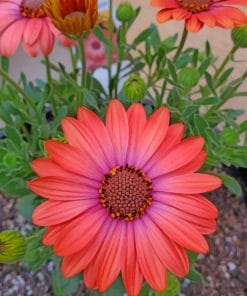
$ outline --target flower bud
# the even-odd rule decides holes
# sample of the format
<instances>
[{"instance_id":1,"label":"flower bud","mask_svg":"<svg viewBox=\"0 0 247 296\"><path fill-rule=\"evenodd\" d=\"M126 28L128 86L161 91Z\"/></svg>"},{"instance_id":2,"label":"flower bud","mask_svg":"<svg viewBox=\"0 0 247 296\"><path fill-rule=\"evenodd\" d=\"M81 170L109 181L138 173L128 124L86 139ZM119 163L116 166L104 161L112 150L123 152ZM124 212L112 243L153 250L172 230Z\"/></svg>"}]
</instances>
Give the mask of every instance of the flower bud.
<instances>
[{"instance_id":1,"label":"flower bud","mask_svg":"<svg viewBox=\"0 0 247 296\"><path fill-rule=\"evenodd\" d=\"M187 90L191 89L191 88L197 84L200 78L200 75L198 71L195 67L186 67L182 69L181 70L178 75L178 80L181 85Z\"/></svg>"},{"instance_id":2,"label":"flower bud","mask_svg":"<svg viewBox=\"0 0 247 296\"><path fill-rule=\"evenodd\" d=\"M127 22L131 20L134 17L135 13L135 12L132 6L129 2L124 2L120 4L117 9L116 14L117 19L122 22Z\"/></svg>"},{"instance_id":3,"label":"flower bud","mask_svg":"<svg viewBox=\"0 0 247 296\"><path fill-rule=\"evenodd\" d=\"M247 48L247 25L245 25L240 27L236 27L232 30L231 34L232 40L235 46L242 48Z\"/></svg>"},{"instance_id":4,"label":"flower bud","mask_svg":"<svg viewBox=\"0 0 247 296\"><path fill-rule=\"evenodd\" d=\"M126 80L123 86L122 92L125 97L127 101L133 102L137 102L141 101L144 97L147 91L147 87L145 82L140 76L136 75L132 75Z\"/></svg>"},{"instance_id":5,"label":"flower bud","mask_svg":"<svg viewBox=\"0 0 247 296\"><path fill-rule=\"evenodd\" d=\"M25 237L20 233L18 231L6 230L7 231L0 232L0 263L8 264L12 263L16 263L18 261L24 256L26 249L26 244Z\"/></svg>"}]
</instances>

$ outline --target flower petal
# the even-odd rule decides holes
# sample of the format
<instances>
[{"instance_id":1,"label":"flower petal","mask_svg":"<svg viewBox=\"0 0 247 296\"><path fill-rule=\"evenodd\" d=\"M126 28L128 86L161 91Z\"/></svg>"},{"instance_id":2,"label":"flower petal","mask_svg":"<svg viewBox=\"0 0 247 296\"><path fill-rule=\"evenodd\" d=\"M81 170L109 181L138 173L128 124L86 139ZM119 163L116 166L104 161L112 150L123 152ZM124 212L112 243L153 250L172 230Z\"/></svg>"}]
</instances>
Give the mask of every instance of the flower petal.
<instances>
[{"instance_id":1,"label":"flower petal","mask_svg":"<svg viewBox=\"0 0 247 296\"><path fill-rule=\"evenodd\" d=\"M145 111L142 105L140 104L132 104L129 108L127 112L128 119L129 123L129 140L127 158L127 163L131 164L135 162L134 161L138 156L138 152L136 148L138 141L142 134L147 120Z\"/></svg>"},{"instance_id":2,"label":"flower petal","mask_svg":"<svg viewBox=\"0 0 247 296\"><path fill-rule=\"evenodd\" d=\"M184 277L189 271L189 261L185 250L176 244L164 235L159 228L149 217L144 217L143 222L148 230L146 233L153 248L160 260L171 272L180 277Z\"/></svg>"},{"instance_id":3,"label":"flower petal","mask_svg":"<svg viewBox=\"0 0 247 296\"><path fill-rule=\"evenodd\" d=\"M180 195L168 193L164 193L158 192L153 195L154 200L163 203L172 207L180 209L188 213L199 216L203 218L210 219L216 219L218 216L218 211L216 207L207 199L201 195Z\"/></svg>"},{"instance_id":4,"label":"flower petal","mask_svg":"<svg viewBox=\"0 0 247 296\"><path fill-rule=\"evenodd\" d=\"M169 149L170 149L181 141L184 131L184 125L179 123L177 123L170 126L169 127L165 136L165 137L159 147L143 168L144 172L148 172L152 165L157 162L164 157Z\"/></svg>"},{"instance_id":5,"label":"flower petal","mask_svg":"<svg viewBox=\"0 0 247 296\"><path fill-rule=\"evenodd\" d=\"M158 148L162 142L167 132L169 123L170 117L168 109L164 107L161 107L153 113L149 118L144 129L143 134L139 139L138 143L136 148L138 152L138 156L133 165L137 167L143 168L145 164L155 152Z\"/></svg>"},{"instance_id":6,"label":"flower petal","mask_svg":"<svg viewBox=\"0 0 247 296\"><path fill-rule=\"evenodd\" d=\"M194 33L199 31L203 26L203 23L198 19L197 14L193 14L187 19L186 20L186 29L190 32L194 32Z\"/></svg>"},{"instance_id":7,"label":"flower petal","mask_svg":"<svg viewBox=\"0 0 247 296\"><path fill-rule=\"evenodd\" d=\"M169 177L165 176L160 177L153 180L153 190L156 191L167 192L178 193L193 194L197 193L208 192L216 189L221 186L222 182L218 177L207 174L193 173L189 174Z\"/></svg>"},{"instance_id":8,"label":"flower petal","mask_svg":"<svg viewBox=\"0 0 247 296\"><path fill-rule=\"evenodd\" d=\"M166 174L173 171L178 169L184 166L190 162L199 154L203 147L204 143L204 139L201 137L190 137L192 138L187 138L187 139L178 144L169 151L168 151L166 155L151 167L148 172L150 178L154 178L161 175Z\"/></svg>"},{"instance_id":9,"label":"flower petal","mask_svg":"<svg viewBox=\"0 0 247 296\"><path fill-rule=\"evenodd\" d=\"M84 213L85 214L80 215L69 222L67 222L63 229L60 233L56 240L54 248L55 253L59 256L67 256L77 252L82 249L90 242L93 240L102 227L103 224L108 217L106 216L106 212L103 208L95 209L91 209Z\"/></svg>"},{"instance_id":10,"label":"flower petal","mask_svg":"<svg viewBox=\"0 0 247 296\"><path fill-rule=\"evenodd\" d=\"M65 277L71 277L84 270L90 263L95 257L99 251L111 226L111 222L113 222L109 219L106 219L100 230L95 237L95 239L87 245L81 250L69 256L65 256L63 259L61 268L62 272Z\"/></svg>"},{"instance_id":11,"label":"flower petal","mask_svg":"<svg viewBox=\"0 0 247 296\"><path fill-rule=\"evenodd\" d=\"M106 117L106 126L111 138L115 153L118 165L124 165L126 162L126 158L128 146L129 132L128 121L126 112L123 106L120 102L120 101L113 99L110 103L107 110Z\"/></svg>"},{"instance_id":12,"label":"flower petal","mask_svg":"<svg viewBox=\"0 0 247 296\"><path fill-rule=\"evenodd\" d=\"M99 182L95 181L96 180L89 179L77 174L68 171L64 169L56 163L50 158L38 158L32 162L32 169L41 177L46 177L50 176L57 177L62 177L68 180L70 180L77 183L85 184L90 187L92 187L98 189L99 187Z\"/></svg>"},{"instance_id":13,"label":"flower petal","mask_svg":"<svg viewBox=\"0 0 247 296\"><path fill-rule=\"evenodd\" d=\"M171 19L172 17L172 9L163 9L159 11L156 16L157 22L162 23L167 21Z\"/></svg>"},{"instance_id":14,"label":"flower petal","mask_svg":"<svg viewBox=\"0 0 247 296\"><path fill-rule=\"evenodd\" d=\"M125 260L122 271L122 274L124 285L129 296L133 296L138 295L140 290L142 286L143 276L140 270L139 264L138 263L136 250L134 233L133 228L133 224L131 223L127 223L126 228L127 228L126 235L126 249Z\"/></svg>"},{"instance_id":15,"label":"flower petal","mask_svg":"<svg viewBox=\"0 0 247 296\"><path fill-rule=\"evenodd\" d=\"M65 202L49 200L44 202L40 205L34 210L32 218L33 218L33 223L40 226L46 226L59 224L69 220L84 212L90 208L98 204L97 199L86 199L88 200L68 201Z\"/></svg>"},{"instance_id":16,"label":"flower petal","mask_svg":"<svg viewBox=\"0 0 247 296\"><path fill-rule=\"evenodd\" d=\"M28 182L28 186L32 191L41 196L50 199L54 200L67 201L78 200L93 199L97 199L98 193L97 189L91 187L86 184L77 183L70 180L65 179L61 177L40 177Z\"/></svg>"},{"instance_id":17,"label":"flower petal","mask_svg":"<svg viewBox=\"0 0 247 296\"><path fill-rule=\"evenodd\" d=\"M116 166L117 165L115 157L115 153L113 147L109 133L105 126L99 117L94 113L88 109L84 107L80 107L82 108L79 108L77 114L78 120L83 126L87 127L88 131L91 133L92 140L98 148L104 156L108 165L112 168Z\"/></svg>"},{"instance_id":18,"label":"flower petal","mask_svg":"<svg viewBox=\"0 0 247 296\"><path fill-rule=\"evenodd\" d=\"M66 144L52 140L45 141L45 148L47 152L58 165L71 172L96 180L101 181L102 179L102 171L95 166L85 152L84 154L76 148Z\"/></svg>"},{"instance_id":19,"label":"flower petal","mask_svg":"<svg viewBox=\"0 0 247 296\"><path fill-rule=\"evenodd\" d=\"M136 247L136 251L139 264L141 270L145 278L148 283L154 290L161 291L165 290L166 284L166 273L165 266L161 262L157 255L156 255L150 242L147 233L148 231L140 218L139 220L134 221L134 228Z\"/></svg>"},{"instance_id":20,"label":"flower petal","mask_svg":"<svg viewBox=\"0 0 247 296\"><path fill-rule=\"evenodd\" d=\"M158 205L152 204L152 212L150 209L149 214L152 218L152 219L168 237L184 248L191 250L198 253L207 253L209 249L207 242L203 236L189 223L179 218L174 216L167 212L164 212Z\"/></svg>"}]
</instances>

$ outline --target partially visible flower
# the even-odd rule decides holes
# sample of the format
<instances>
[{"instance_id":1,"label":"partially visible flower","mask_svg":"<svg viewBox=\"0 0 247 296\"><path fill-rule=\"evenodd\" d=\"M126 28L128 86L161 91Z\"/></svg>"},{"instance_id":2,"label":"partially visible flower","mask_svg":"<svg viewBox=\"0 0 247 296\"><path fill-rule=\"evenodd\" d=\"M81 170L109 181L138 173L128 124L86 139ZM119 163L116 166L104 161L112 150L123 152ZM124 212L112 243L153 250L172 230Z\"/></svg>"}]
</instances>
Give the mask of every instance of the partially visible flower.
<instances>
[{"instance_id":1,"label":"partially visible flower","mask_svg":"<svg viewBox=\"0 0 247 296\"><path fill-rule=\"evenodd\" d=\"M44 8L46 13L50 18L55 26L62 32L69 35L74 36L79 36L86 32L90 31L95 25L97 21L98 17L98 7L97 0L80 0L82 1L74 0L46 0L44 4Z\"/></svg>"},{"instance_id":2,"label":"partially visible flower","mask_svg":"<svg viewBox=\"0 0 247 296\"><path fill-rule=\"evenodd\" d=\"M144 97L147 91L147 87L145 82L140 76L136 75L131 75L125 82L123 86L122 92L125 97L127 101L134 102L140 102Z\"/></svg>"},{"instance_id":3,"label":"partially visible flower","mask_svg":"<svg viewBox=\"0 0 247 296\"><path fill-rule=\"evenodd\" d=\"M197 32L205 25L212 27L218 26L227 29L232 28L236 26L240 26L246 23L247 19L246 14L239 9L231 6L234 5L247 5L247 0L151 0L151 5L156 6L161 8L157 15L157 21L161 23L165 22L171 19L180 20L184 20L186 23L186 27L188 31L193 32Z\"/></svg>"},{"instance_id":4,"label":"partially visible flower","mask_svg":"<svg viewBox=\"0 0 247 296\"><path fill-rule=\"evenodd\" d=\"M24 236L19 232L17 231L8 230L0 232L0 263L10 264L11 263L15 263L23 257L25 253L26 249L26 241Z\"/></svg>"},{"instance_id":5,"label":"partially visible flower","mask_svg":"<svg viewBox=\"0 0 247 296\"><path fill-rule=\"evenodd\" d=\"M29 188L37 194L47 199L36 208L33 214L33 222L38 225L48 227L43 239L43 244L54 246L55 253L63 258L61 267L64 276L70 277L84 270L84 282L87 287L105 292L121 273L128 296L138 296L144 278L154 290L163 291L167 285L167 269L179 277L183 277L189 272L189 262L186 251L188 249L198 253L207 253L209 248L204 236L215 231L216 227L217 210L214 205L200 194L218 188L221 184L221 180L215 176L195 172L205 163L206 153L203 149L204 141L202 137L194 137L183 139L183 124L169 125L169 110L164 107L158 108L148 119L142 104L134 104L126 111L118 100L111 100L107 110L105 123L93 112L83 107L78 110L78 119L67 117L61 122L67 144L51 140L46 141L45 147L50 157L36 159L31 165L39 177L29 182Z\"/></svg>"},{"instance_id":6,"label":"partially visible flower","mask_svg":"<svg viewBox=\"0 0 247 296\"><path fill-rule=\"evenodd\" d=\"M64 46L71 46L72 42L56 29L47 16L44 10L42 0L16 0L12 1L2 0L0 2L0 54L4 56L9 56L14 54L17 49L19 44L21 43L24 50L29 56L33 57L37 56L40 50L45 56L48 56L54 47L54 41L56 37Z\"/></svg>"},{"instance_id":7,"label":"partially visible flower","mask_svg":"<svg viewBox=\"0 0 247 296\"><path fill-rule=\"evenodd\" d=\"M107 56L104 44L92 33L85 39L85 51L87 63L87 71L91 71L100 67L103 67L107 65ZM113 35L113 54L112 59L114 64L115 63L117 59L117 48L116 50L117 44L117 36L115 32ZM106 36L107 35L107 31L105 31Z\"/></svg>"},{"instance_id":8,"label":"partially visible flower","mask_svg":"<svg viewBox=\"0 0 247 296\"><path fill-rule=\"evenodd\" d=\"M231 33L232 40L235 46L242 48L247 48L247 23L246 25L239 27L233 29Z\"/></svg>"}]
</instances>

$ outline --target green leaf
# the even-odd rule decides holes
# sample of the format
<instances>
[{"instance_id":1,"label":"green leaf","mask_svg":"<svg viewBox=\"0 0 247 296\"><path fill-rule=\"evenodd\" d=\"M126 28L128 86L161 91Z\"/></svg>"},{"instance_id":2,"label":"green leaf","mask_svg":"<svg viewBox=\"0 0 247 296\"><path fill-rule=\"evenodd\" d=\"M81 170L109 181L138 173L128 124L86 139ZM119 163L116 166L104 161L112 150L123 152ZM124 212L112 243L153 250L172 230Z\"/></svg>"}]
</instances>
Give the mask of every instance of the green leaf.
<instances>
[{"instance_id":1,"label":"green leaf","mask_svg":"<svg viewBox=\"0 0 247 296\"><path fill-rule=\"evenodd\" d=\"M5 167L10 169L16 167L17 163L18 163L19 155L13 152L8 152L4 155L3 159L3 163L5 166Z\"/></svg>"},{"instance_id":2,"label":"green leaf","mask_svg":"<svg viewBox=\"0 0 247 296\"><path fill-rule=\"evenodd\" d=\"M148 28L143 31L134 39L133 44L135 46L136 46L145 41L146 41L146 39L150 36L154 29L154 27L152 26Z\"/></svg>"},{"instance_id":3,"label":"green leaf","mask_svg":"<svg viewBox=\"0 0 247 296\"><path fill-rule=\"evenodd\" d=\"M71 278L64 278L60 270L60 268L56 268L52 273L51 282L52 282L53 294L56 296L68 296L72 295L72 293L76 292L81 281L81 276L80 274Z\"/></svg>"},{"instance_id":4,"label":"green leaf","mask_svg":"<svg viewBox=\"0 0 247 296\"><path fill-rule=\"evenodd\" d=\"M239 127L240 128L240 132L247 132L247 120L246 120L242 122Z\"/></svg>"},{"instance_id":5,"label":"green leaf","mask_svg":"<svg viewBox=\"0 0 247 296\"><path fill-rule=\"evenodd\" d=\"M195 104L200 105L198 106L207 105L217 105L222 101L217 97L207 97L203 98L195 100Z\"/></svg>"},{"instance_id":6,"label":"green leaf","mask_svg":"<svg viewBox=\"0 0 247 296\"><path fill-rule=\"evenodd\" d=\"M194 117L194 123L198 134L204 137L206 137L206 135L205 131L208 126L209 128L209 126L206 120L199 115L196 114Z\"/></svg>"},{"instance_id":7,"label":"green leaf","mask_svg":"<svg viewBox=\"0 0 247 296\"><path fill-rule=\"evenodd\" d=\"M228 146L234 146L238 143L239 139L239 134L237 130L232 128L225 128L221 134L221 141Z\"/></svg>"},{"instance_id":8,"label":"green leaf","mask_svg":"<svg viewBox=\"0 0 247 296\"><path fill-rule=\"evenodd\" d=\"M198 69L198 72L201 74L199 75L203 75L207 70L211 62L211 57L209 57L204 61L203 62Z\"/></svg>"},{"instance_id":9,"label":"green leaf","mask_svg":"<svg viewBox=\"0 0 247 296\"><path fill-rule=\"evenodd\" d=\"M207 72L205 72L205 76L207 84L208 87L215 96L217 96L217 95L214 84L212 76Z\"/></svg>"},{"instance_id":10,"label":"green leaf","mask_svg":"<svg viewBox=\"0 0 247 296\"><path fill-rule=\"evenodd\" d=\"M231 74L234 69L233 67L231 68L226 70L219 78L216 82L215 84L216 88L220 86L226 82L228 78Z\"/></svg>"},{"instance_id":11,"label":"green leaf","mask_svg":"<svg viewBox=\"0 0 247 296\"><path fill-rule=\"evenodd\" d=\"M141 292L140 290L139 296L149 296L150 288L146 282L145 282L142 287Z\"/></svg>"},{"instance_id":12,"label":"green leaf","mask_svg":"<svg viewBox=\"0 0 247 296\"><path fill-rule=\"evenodd\" d=\"M187 254L189 259L190 265L194 264L195 263L198 256L198 254L189 250L187 250Z\"/></svg>"},{"instance_id":13,"label":"green leaf","mask_svg":"<svg viewBox=\"0 0 247 296\"><path fill-rule=\"evenodd\" d=\"M179 81L178 80L177 74L176 72L176 68L174 64L171 60L167 59L167 63L169 72L170 73L172 78L174 81L175 82Z\"/></svg>"},{"instance_id":14,"label":"green leaf","mask_svg":"<svg viewBox=\"0 0 247 296\"><path fill-rule=\"evenodd\" d=\"M242 192L242 188L238 181L233 177L226 174L218 174L218 175L222 180L224 185L234 194L238 196L242 196L243 190Z\"/></svg>"},{"instance_id":15,"label":"green leaf","mask_svg":"<svg viewBox=\"0 0 247 296\"><path fill-rule=\"evenodd\" d=\"M112 45L109 39L107 39L101 28L98 26L96 26L93 31L93 32L100 41L104 43L107 47L112 47Z\"/></svg>"},{"instance_id":16,"label":"green leaf","mask_svg":"<svg viewBox=\"0 0 247 296\"><path fill-rule=\"evenodd\" d=\"M102 293L101 295L106 296L123 296L125 294L125 290L121 279L119 276L116 281L114 283L107 291Z\"/></svg>"},{"instance_id":17,"label":"green leaf","mask_svg":"<svg viewBox=\"0 0 247 296\"><path fill-rule=\"evenodd\" d=\"M190 271L186 276L186 278L198 283L202 283L204 282L203 277L200 272L196 270L196 269L192 267L190 270Z\"/></svg>"},{"instance_id":18,"label":"green leaf","mask_svg":"<svg viewBox=\"0 0 247 296\"><path fill-rule=\"evenodd\" d=\"M179 280L173 275L174 274L168 273L168 281L166 290L162 292L156 292L155 291L154 296L179 296L180 292L180 284Z\"/></svg>"}]
</instances>

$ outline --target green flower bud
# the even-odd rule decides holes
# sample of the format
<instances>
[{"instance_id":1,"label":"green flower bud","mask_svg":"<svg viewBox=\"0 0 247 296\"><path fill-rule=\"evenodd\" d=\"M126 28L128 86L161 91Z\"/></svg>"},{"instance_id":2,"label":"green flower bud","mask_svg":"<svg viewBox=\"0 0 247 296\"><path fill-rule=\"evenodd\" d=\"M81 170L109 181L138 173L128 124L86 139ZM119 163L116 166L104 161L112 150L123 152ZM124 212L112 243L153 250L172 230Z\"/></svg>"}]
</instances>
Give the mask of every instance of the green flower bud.
<instances>
[{"instance_id":1,"label":"green flower bud","mask_svg":"<svg viewBox=\"0 0 247 296\"><path fill-rule=\"evenodd\" d=\"M235 46L242 48L247 48L247 25L246 25L239 27L235 27L231 32L231 34L232 40Z\"/></svg>"},{"instance_id":2,"label":"green flower bud","mask_svg":"<svg viewBox=\"0 0 247 296\"><path fill-rule=\"evenodd\" d=\"M185 67L179 72L178 76L178 80L181 85L187 90L189 90L199 82L200 76L200 75L198 71L195 67Z\"/></svg>"},{"instance_id":3,"label":"green flower bud","mask_svg":"<svg viewBox=\"0 0 247 296\"><path fill-rule=\"evenodd\" d=\"M131 20L135 15L135 11L132 6L129 2L124 2L120 4L117 9L116 14L117 19L122 22L127 22Z\"/></svg>"},{"instance_id":4,"label":"green flower bud","mask_svg":"<svg viewBox=\"0 0 247 296\"><path fill-rule=\"evenodd\" d=\"M0 232L0 263L10 264L11 263L15 263L21 259L24 255L26 250L26 243L25 238L22 234L17 231L5 230L7 231Z\"/></svg>"},{"instance_id":5,"label":"green flower bud","mask_svg":"<svg viewBox=\"0 0 247 296\"><path fill-rule=\"evenodd\" d=\"M141 101L144 97L147 91L147 87L145 82L140 76L136 75L132 75L126 80L123 86L122 92L125 97L127 101L133 102L137 102Z\"/></svg>"}]
</instances>

